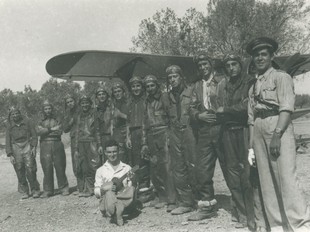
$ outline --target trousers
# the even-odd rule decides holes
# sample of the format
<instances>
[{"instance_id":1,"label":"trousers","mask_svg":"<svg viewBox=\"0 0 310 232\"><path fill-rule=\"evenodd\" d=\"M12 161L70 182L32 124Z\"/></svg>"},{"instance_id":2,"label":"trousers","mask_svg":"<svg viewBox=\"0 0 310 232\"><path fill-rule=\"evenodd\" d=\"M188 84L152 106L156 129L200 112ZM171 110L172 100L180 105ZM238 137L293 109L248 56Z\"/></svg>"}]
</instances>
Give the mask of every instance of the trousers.
<instances>
[{"instance_id":1,"label":"trousers","mask_svg":"<svg viewBox=\"0 0 310 232\"><path fill-rule=\"evenodd\" d=\"M43 184L43 191L54 194L54 167L56 173L57 181L59 190L61 190L68 187L68 181L65 173L66 165L66 159L63 142L59 141L40 141L40 160L44 175Z\"/></svg>"},{"instance_id":2,"label":"trousers","mask_svg":"<svg viewBox=\"0 0 310 232\"><path fill-rule=\"evenodd\" d=\"M131 166L139 165L139 169L137 173L137 180L139 183L139 188L149 188L150 186L150 162L147 160L141 158L142 139L142 129L140 128L137 128L130 130L131 136L131 143L132 147L130 152L131 160Z\"/></svg>"},{"instance_id":3,"label":"trousers","mask_svg":"<svg viewBox=\"0 0 310 232\"><path fill-rule=\"evenodd\" d=\"M280 155L277 159L271 156L269 148L273 133L276 127L279 116L272 116L264 119L256 118L254 124L254 151L256 156L257 164L262 192L262 196L267 218L271 229L271 231L310 231L310 211L306 201L302 193L296 174L296 149L293 127L292 123L289 125L281 137L281 142Z\"/></svg>"},{"instance_id":4,"label":"trousers","mask_svg":"<svg viewBox=\"0 0 310 232\"><path fill-rule=\"evenodd\" d=\"M95 178L96 170L100 167L101 163L101 158L98 153L97 150L97 143L95 142L90 142L82 141L84 142L79 141L78 144L78 156L76 160L77 169L78 191L80 192L93 193L94 187Z\"/></svg>"},{"instance_id":5,"label":"trousers","mask_svg":"<svg viewBox=\"0 0 310 232\"><path fill-rule=\"evenodd\" d=\"M213 179L215 168L217 158L219 158L219 162L225 179L227 183L227 177L225 168L225 164L220 146L220 126L218 125L211 126L207 125L203 125L199 128L198 133L197 151L196 160L196 171L198 188L198 192L200 200L205 201L210 201L214 199L214 192Z\"/></svg>"},{"instance_id":6,"label":"trousers","mask_svg":"<svg viewBox=\"0 0 310 232\"><path fill-rule=\"evenodd\" d=\"M249 228L255 228L254 213L253 190L250 181L250 166L247 159L248 151L248 128L240 127L232 129L233 128L227 128L224 126L223 130L222 139L223 155L225 164L225 168L227 173L227 185L230 190L234 204L236 208L237 212L237 216L240 222L244 222L248 224Z\"/></svg>"},{"instance_id":7,"label":"trousers","mask_svg":"<svg viewBox=\"0 0 310 232\"><path fill-rule=\"evenodd\" d=\"M179 206L192 207L194 203L194 198L192 190L190 183L192 183L191 169L193 158L195 154L195 150L194 146L195 144L195 140L193 136L191 128L188 127L184 128L172 127L170 130L170 136L169 134L170 142L170 151L172 162L172 169L174 184L176 189L177 197L177 202Z\"/></svg>"},{"instance_id":8,"label":"trousers","mask_svg":"<svg viewBox=\"0 0 310 232\"><path fill-rule=\"evenodd\" d=\"M151 166L150 170L151 176L151 180L157 193L160 202L166 202L169 204L176 204L176 193L173 181L173 177L171 167L171 158L169 152L169 138L168 127L156 127L158 128L153 128L148 131L147 136L148 145L150 152L150 156Z\"/></svg>"},{"instance_id":9,"label":"trousers","mask_svg":"<svg viewBox=\"0 0 310 232\"><path fill-rule=\"evenodd\" d=\"M29 185L31 191L39 191L40 189L36 174L37 170L37 166L35 158L34 158L30 152L30 145L27 141L27 143L22 143L12 144L13 154L13 155L15 159L15 164L13 165L18 179L18 191L21 193L29 193Z\"/></svg>"}]
</instances>

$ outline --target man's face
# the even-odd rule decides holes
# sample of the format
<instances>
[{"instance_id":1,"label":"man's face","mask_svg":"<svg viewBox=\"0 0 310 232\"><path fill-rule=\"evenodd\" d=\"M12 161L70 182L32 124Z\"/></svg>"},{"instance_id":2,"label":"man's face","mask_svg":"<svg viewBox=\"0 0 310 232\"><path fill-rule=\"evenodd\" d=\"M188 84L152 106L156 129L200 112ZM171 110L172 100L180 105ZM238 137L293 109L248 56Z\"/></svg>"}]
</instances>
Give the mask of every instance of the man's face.
<instances>
[{"instance_id":1,"label":"man's face","mask_svg":"<svg viewBox=\"0 0 310 232\"><path fill-rule=\"evenodd\" d=\"M268 70L271 67L273 55L271 55L271 54L267 48L262 48L264 49L259 49L255 51L253 55L253 59L256 69L258 72L258 74L262 74Z\"/></svg>"},{"instance_id":2,"label":"man's face","mask_svg":"<svg viewBox=\"0 0 310 232\"><path fill-rule=\"evenodd\" d=\"M182 78L180 75L181 74L175 73L171 73L173 74L169 74L168 77L168 81L172 88L178 88L176 87L180 86Z\"/></svg>"},{"instance_id":3,"label":"man's face","mask_svg":"<svg viewBox=\"0 0 310 232\"><path fill-rule=\"evenodd\" d=\"M45 106L44 106L43 110L45 115L48 117L50 117L52 113L52 107L49 105Z\"/></svg>"},{"instance_id":4,"label":"man's face","mask_svg":"<svg viewBox=\"0 0 310 232\"><path fill-rule=\"evenodd\" d=\"M120 160L119 158L119 154L118 147L116 146L109 146L111 147L106 147L105 150L105 154L107 158L108 162L109 162L113 165L114 165L118 164Z\"/></svg>"},{"instance_id":5,"label":"man's face","mask_svg":"<svg viewBox=\"0 0 310 232\"><path fill-rule=\"evenodd\" d=\"M208 79L211 73L212 69L212 67L209 61L207 60L202 60L198 62L198 69L203 78L206 79L204 78Z\"/></svg>"},{"instance_id":6,"label":"man's face","mask_svg":"<svg viewBox=\"0 0 310 232\"><path fill-rule=\"evenodd\" d=\"M121 100L123 98L124 94L124 92L122 88L118 87L117 88L113 88L113 94L116 100Z\"/></svg>"},{"instance_id":7,"label":"man's face","mask_svg":"<svg viewBox=\"0 0 310 232\"><path fill-rule=\"evenodd\" d=\"M135 82L131 84L131 90L133 95L138 96L142 93L142 84L138 82Z\"/></svg>"},{"instance_id":8,"label":"man's face","mask_svg":"<svg viewBox=\"0 0 310 232\"><path fill-rule=\"evenodd\" d=\"M66 101L66 105L69 109L73 109L75 105L75 103L74 99L71 98L67 98Z\"/></svg>"},{"instance_id":9,"label":"man's face","mask_svg":"<svg viewBox=\"0 0 310 232\"><path fill-rule=\"evenodd\" d=\"M148 82L147 84L146 82L146 90L149 95L153 95L157 92L157 88L158 88L156 83L152 82Z\"/></svg>"},{"instance_id":10,"label":"man's face","mask_svg":"<svg viewBox=\"0 0 310 232\"><path fill-rule=\"evenodd\" d=\"M97 97L98 101L102 103L106 101L108 97L108 94L106 92L102 91L101 91L97 93Z\"/></svg>"},{"instance_id":11,"label":"man's face","mask_svg":"<svg viewBox=\"0 0 310 232\"><path fill-rule=\"evenodd\" d=\"M234 60L228 60L225 64L225 68L228 75L230 77L234 78L240 76L241 72L241 67L240 63Z\"/></svg>"},{"instance_id":12,"label":"man's face","mask_svg":"<svg viewBox=\"0 0 310 232\"><path fill-rule=\"evenodd\" d=\"M14 122L18 122L21 118L21 113L17 110L15 111L13 111L12 114L11 113Z\"/></svg>"},{"instance_id":13,"label":"man's face","mask_svg":"<svg viewBox=\"0 0 310 232\"><path fill-rule=\"evenodd\" d=\"M90 107L90 103L89 102L84 100L84 101L81 102L81 107L83 112L85 113L89 111Z\"/></svg>"}]
</instances>

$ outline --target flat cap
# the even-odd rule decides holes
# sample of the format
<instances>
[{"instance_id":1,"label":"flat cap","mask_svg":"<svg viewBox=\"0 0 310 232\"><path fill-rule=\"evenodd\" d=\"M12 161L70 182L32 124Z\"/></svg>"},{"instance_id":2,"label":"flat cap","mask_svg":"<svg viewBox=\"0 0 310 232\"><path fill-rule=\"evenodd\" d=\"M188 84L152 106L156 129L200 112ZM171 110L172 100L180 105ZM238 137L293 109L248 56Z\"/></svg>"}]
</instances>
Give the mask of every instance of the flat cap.
<instances>
[{"instance_id":1,"label":"flat cap","mask_svg":"<svg viewBox=\"0 0 310 232\"><path fill-rule=\"evenodd\" d=\"M183 77L183 73L181 68L177 65L172 65L168 67L167 67L166 71L167 75L175 73L179 74L182 78Z\"/></svg>"},{"instance_id":2,"label":"flat cap","mask_svg":"<svg viewBox=\"0 0 310 232\"><path fill-rule=\"evenodd\" d=\"M274 40L270 38L266 37L259 37L254 39L250 42L249 43L246 48L246 52L251 55L253 55L254 51L258 49L259 48L271 48L273 52L276 52L278 48L278 43Z\"/></svg>"},{"instance_id":3,"label":"flat cap","mask_svg":"<svg viewBox=\"0 0 310 232\"><path fill-rule=\"evenodd\" d=\"M112 86L112 91L117 88L120 88L124 90L125 92L125 87L123 83L119 81L115 82L114 82Z\"/></svg>"},{"instance_id":4,"label":"flat cap","mask_svg":"<svg viewBox=\"0 0 310 232\"><path fill-rule=\"evenodd\" d=\"M134 76L129 80L129 84L136 83L134 82L142 83L142 78L138 76Z\"/></svg>"},{"instance_id":5,"label":"flat cap","mask_svg":"<svg viewBox=\"0 0 310 232\"><path fill-rule=\"evenodd\" d=\"M233 54L228 54L224 56L222 60L222 64L225 65L227 61L229 61L233 60L239 62L240 65L242 65L241 58L240 56Z\"/></svg>"},{"instance_id":6,"label":"flat cap","mask_svg":"<svg viewBox=\"0 0 310 232\"><path fill-rule=\"evenodd\" d=\"M52 106L51 102L48 100L44 100L43 105L44 106Z\"/></svg>"},{"instance_id":7,"label":"flat cap","mask_svg":"<svg viewBox=\"0 0 310 232\"><path fill-rule=\"evenodd\" d=\"M144 79L144 84L146 84L150 82L152 82L158 84L158 80L156 76L152 75L147 75Z\"/></svg>"},{"instance_id":8,"label":"flat cap","mask_svg":"<svg viewBox=\"0 0 310 232\"><path fill-rule=\"evenodd\" d=\"M205 60L207 61L213 66L212 58L210 57L205 53L199 53L193 57L193 61L197 66L199 62Z\"/></svg>"},{"instance_id":9,"label":"flat cap","mask_svg":"<svg viewBox=\"0 0 310 232\"><path fill-rule=\"evenodd\" d=\"M110 95L110 93L109 89L105 86L102 86L98 87L95 93L96 97L97 96L99 92L104 92L108 95Z\"/></svg>"},{"instance_id":10,"label":"flat cap","mask_svg":"<svg viewBox=\"0 0 310 232\"><path fill-rule=\"evenodd\" d=\"M82 94L80 97L79 102L80 104L85 101L91 104L92 104L91 98L86 95L87 94Z\"/></svg>"}]
</instances>

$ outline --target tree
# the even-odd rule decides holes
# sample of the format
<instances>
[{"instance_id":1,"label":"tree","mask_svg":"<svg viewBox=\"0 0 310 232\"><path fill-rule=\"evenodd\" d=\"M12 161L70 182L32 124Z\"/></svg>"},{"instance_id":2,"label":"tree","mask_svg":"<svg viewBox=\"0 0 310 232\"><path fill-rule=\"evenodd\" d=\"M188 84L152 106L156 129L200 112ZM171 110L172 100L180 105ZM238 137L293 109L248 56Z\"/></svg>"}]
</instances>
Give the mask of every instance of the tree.
<instances>
[{"instance_id":1,"label":"tree","mask_svg":"<svg viewBox=\"0 0 310 232\"><path fill-rule=\"evenodd\" d=\"M305 16L309 11L309 7L305 7L305 0L271 0L268 2L264 2L256 0L209 0L207 12L199 12L194 9L189 9L183 17L178 18L173 10L169 9L158 11L150 18L142 20L139 29L138 35L132 38L133 46L132 51L136 51L148 53L178 55L193 55L199 50L207 51L210 55L218 57L229 52L235 53L241 55L245 55L245 49L248 42L252 39L259 36L268 36L277 40L280 45L279 53L305 52L310 50L310 44L307 42L310 37L310 25Z\"/></svg>"}]
</instances>

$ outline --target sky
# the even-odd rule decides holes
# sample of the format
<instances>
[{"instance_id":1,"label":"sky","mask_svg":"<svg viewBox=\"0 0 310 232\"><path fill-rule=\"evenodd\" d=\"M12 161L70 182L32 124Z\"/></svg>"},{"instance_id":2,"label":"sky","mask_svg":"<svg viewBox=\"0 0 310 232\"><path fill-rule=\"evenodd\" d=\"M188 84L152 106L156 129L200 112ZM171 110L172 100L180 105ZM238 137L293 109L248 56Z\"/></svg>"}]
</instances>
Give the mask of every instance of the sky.
<instances>
[{"instance_id":1,"label":"sky","mask_svg":"<svg viewBox=\"0 0 310 232\"><path fill-rule=\"evenodd\" d=\"M152 17L158 10L169 7L174 10L179 17L183 16L187 10L191 7L204 12L207 6L208 0L0 0L0 32L1 36L0 49L0 91L6 88L10 88L14 91L23 91L25 85L29 85L34 89L39 90L42 84L50 78L45 69L46 62L51 58L59 54L72 51L87 50L94 50L127 51L133 46L131 41L132 37L137 35L140 22L146 18ZM295 88L298 93L310 93L310 77L297 82Z\"/></svg>"},{"instance_id":2,"label":"sky","mask_svg":"<svg viewBox=\"0 0 310 232\"><path fill-rule=\"evenodd\" d=\"M88 50L128 51L133 46L131 41L132 37L137 35L140 22L146 18L152 17L158 10L168 7L173 9L179 17L183 16L186 10L192 7L199 9L206 9L207 5L207 0L0 0L0 32L1 36L0 49L0 91L7 87L15 91L23 91L25 85L29 85L34 89L39 90L44 82L48 80L49 76L45 69L45 65L48 60L54 56L71 51Z\"/></svg>"}]
</instances>

